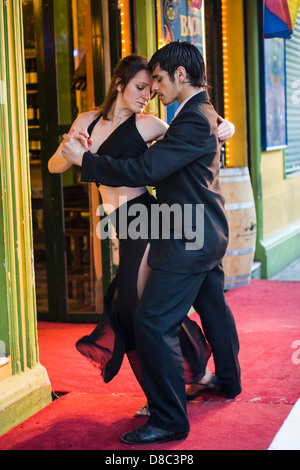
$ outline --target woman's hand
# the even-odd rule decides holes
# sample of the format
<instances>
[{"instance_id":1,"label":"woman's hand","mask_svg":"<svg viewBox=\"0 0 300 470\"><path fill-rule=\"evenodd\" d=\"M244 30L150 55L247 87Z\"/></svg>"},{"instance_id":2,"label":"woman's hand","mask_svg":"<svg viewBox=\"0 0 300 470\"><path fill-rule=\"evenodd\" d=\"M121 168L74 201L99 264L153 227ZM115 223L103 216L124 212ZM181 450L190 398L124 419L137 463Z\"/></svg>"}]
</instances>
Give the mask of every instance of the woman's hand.
<instances>
[{"instance_id":1,"label":"woman's hand","mask_svg":"<svg viewBox=\"0 0 300 470\"><path fill-rule=\"evenodd\" d=\"M218 127L218 134L219 140L223 143L234 135L235 131L235 127L234 124L218 115L218 119L220 123Z\"/></svg>"}]
</instances>

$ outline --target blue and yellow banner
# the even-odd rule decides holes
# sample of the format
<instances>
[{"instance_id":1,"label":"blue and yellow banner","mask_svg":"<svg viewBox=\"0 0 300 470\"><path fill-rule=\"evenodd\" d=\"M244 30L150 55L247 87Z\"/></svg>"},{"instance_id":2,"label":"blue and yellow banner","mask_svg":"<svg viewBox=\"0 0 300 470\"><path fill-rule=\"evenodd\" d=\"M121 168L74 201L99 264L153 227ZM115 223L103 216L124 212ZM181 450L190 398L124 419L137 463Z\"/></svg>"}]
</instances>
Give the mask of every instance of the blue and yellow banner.
<instances>
[{"instance_id":1,"label":"blue and yellow banner","mask_svg":"<svg viewBox=\"0 0 300 470\"><path fill-rule=\"evenodd\" d=\"M162 16L161 23L162 29L161 33L162 39L162 44L180 40L181 41L186 41L196 46L205 58L205 47L204 40L205 36L204 31L204 9L203 0L161 0L161 10ZM170 123L179 104L175 103L166 109L166 119L168 123Z\"/></svg>"},{"instance_id":2,"label":"blue and yellow banner","mask_svg":"<svg viewBox=\"0 0 300 470\"><path fill-rule=\"evenodd\" d=\"M288 39L292 37L293 31L299 10L300 6L300 0L265 0L264 23L264 38L283 38Z\"/></svg>"},{"instance_id":3,"label":"blue and yellow banner","mask_svg":"<svg viewBox=\"0 0 300 470\"><path fill-rule=\"evenodd\" d=\"M163 38L165 43L179 40L189 42L195 45L203 53L204 24L203 11L203 0L162 0L163 24Z\"/></svg>"}]
</instances>

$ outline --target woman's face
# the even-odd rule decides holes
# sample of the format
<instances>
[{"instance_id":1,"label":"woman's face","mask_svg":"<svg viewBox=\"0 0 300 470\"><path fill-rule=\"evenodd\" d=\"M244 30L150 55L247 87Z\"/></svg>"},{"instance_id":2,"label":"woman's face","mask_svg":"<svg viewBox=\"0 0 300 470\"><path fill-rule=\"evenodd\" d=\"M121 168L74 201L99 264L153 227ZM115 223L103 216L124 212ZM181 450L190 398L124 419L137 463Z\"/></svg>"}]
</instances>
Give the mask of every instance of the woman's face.
<instances>
[{"instance_id":1,"label":"woman's face","mask_svg":"<svg viewBox=\"0 0 300 470\"><path fill-rule=\"evenodd\" d=\"M137 73L133 79L131 79L123 91L121 91L121 87L119 84L117 88L122 98L122 106L127 108L134 112L134 113L139 114L145 109L148 104L150 100L150 96L152 84L152 78L146 70L142 70Z\"/></svg>"}]
</instances>

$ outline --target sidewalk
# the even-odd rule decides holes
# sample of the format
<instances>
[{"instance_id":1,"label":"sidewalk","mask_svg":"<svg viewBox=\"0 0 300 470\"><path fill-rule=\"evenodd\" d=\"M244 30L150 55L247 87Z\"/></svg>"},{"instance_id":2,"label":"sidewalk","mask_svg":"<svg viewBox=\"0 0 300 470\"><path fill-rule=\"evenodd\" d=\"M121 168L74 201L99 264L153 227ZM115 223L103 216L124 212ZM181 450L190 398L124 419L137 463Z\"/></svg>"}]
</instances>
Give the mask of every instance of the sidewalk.
<instances>
[{"instance_id":1,"label":"sidewalk","mask_svg":"<svg viewBox=\"0 0 300 470\"><path fill-rule=\"evenodd\" d=\"M289 265L284 269L271 278L270 279L270 280L291 281L300 281L300 258L299 258L295 260Z\"/></svg>"}]
</instances>

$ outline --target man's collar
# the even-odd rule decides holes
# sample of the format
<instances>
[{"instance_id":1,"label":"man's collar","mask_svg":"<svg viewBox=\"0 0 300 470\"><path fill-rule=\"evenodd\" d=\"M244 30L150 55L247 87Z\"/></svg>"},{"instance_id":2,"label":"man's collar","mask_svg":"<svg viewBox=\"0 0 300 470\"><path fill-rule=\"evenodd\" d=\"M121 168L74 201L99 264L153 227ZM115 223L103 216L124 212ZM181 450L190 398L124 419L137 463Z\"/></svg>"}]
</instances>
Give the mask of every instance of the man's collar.
<instances>
[{"instance_id":1,"label":"man's collar","mask_svg":"<svg viewBox=\"0 0 300 470\"><path fill-rule=\"evenodd\" d=\"M198 95L202 94L204 94L200 97L204 100L208 99L208 95L206 90L201 90L188 97L187 99L183 101L177 109L174 115L173 119L176 117L183 108L190 100Z\"/></svg>"}]
</instances>

